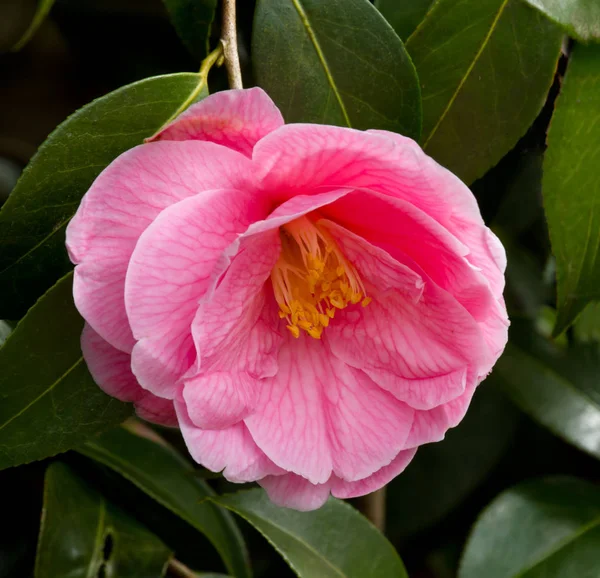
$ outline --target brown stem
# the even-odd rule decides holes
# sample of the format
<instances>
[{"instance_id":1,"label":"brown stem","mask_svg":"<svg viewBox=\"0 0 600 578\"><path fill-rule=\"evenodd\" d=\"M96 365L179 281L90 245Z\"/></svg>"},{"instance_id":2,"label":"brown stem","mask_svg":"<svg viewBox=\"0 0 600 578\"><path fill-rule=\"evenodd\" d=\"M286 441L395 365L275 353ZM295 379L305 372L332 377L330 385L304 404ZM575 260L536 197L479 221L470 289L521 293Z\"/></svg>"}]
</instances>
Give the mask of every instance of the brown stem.
<instances>
[{"instance_id":1,"label":"brown stem","mask_svg":"<svg viewBox=\"0 0 600 578\"><path fill-rule=\"evenodd\" d=\"M174 558L170 559L167 569L167 576L174 578L198 578L198 575L194 572L188 567Z\"/></svg>"},{"instance_id":2,"label":"brown stem","mask_svg":"<svg viewBox=\"0 0 600 578\"><path fill-rule=\"evenodd\" d=\"M376 491L361 498L359 509L381 532L385 532L386 502L386 486Z\"/></svg>"},{"instance_id":3,"label":"brown stem","mask_svg":"<svg viewBox=\"0 0 600 578\"><path fill-rule=\"evenodd\" d=\"M236 14L236 4L235 0L223 0L222 31L221 36L225 65L227 72L229 85L231 89L242 89L243 87L237 43Z\"/></svg>"}]
</instances>

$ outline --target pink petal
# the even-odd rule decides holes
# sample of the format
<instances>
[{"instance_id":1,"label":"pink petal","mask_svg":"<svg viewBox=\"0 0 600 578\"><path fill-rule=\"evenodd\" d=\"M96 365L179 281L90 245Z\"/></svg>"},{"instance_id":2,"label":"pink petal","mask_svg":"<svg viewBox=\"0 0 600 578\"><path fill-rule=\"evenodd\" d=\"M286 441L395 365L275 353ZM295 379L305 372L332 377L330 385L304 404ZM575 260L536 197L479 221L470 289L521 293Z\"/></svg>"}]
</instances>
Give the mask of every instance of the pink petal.
<instances>
[{"instance_id":1,"label":"pink petal","mask_svg":"<svg viewBox=\"0 0 600 578\"><path fill-rule=\"evenodd\" d=\"M406 449L415 448L424 444L443 440L448 429L455 427L462 421L468 409L477 385L481 382L481 377L470 374L467 377L467 385L464 392L458 397L446 403L429 410L416 411L412 427L405 445Z\"/></svg>"},{"instance_id":2,"label":"pink petal","mask_svg":"<svg viewBox=\"0 0 600 578\"><path fill-rule=\"evenodd\" d=\"M224 249L254 221L266 216L266 206L255 193L228 189L220 189L202 192L178 202L163 210L139 238L128 267L125 286L125 304L133 335L137 341L132 354L132 369L143 387L163 397L174 398L177 380L190 368L196 357L191 332L191 325L198 308L198 303L210 286L215 266Z\"/></svg>"},{"instance_id":3,"label":"pink petal","mask_svg":"<svg viewBox=\"0 0 600 578\"><path fill-rule=\"evenodd\" d=\"M231 426L239 422L252 411L256 402L258 383L256 379L245 372L211 372L207 374L202 374L185 381L183 396L189 417L193 424L205 430L220 430Z\"/></svg>"},{"instance_id":4,"label":"pink petal","mask_svg":"<svg viewBox=\"0 0 600 578\"><path fill-rule=\"evenodd\" d=\"M175 402L175 407L181 430L188 449L193 459L211 471L218 472L222 471L225 478L230 481L237 483L255 481L269 475L278 475L286 472L276 466L258 447L243 422L222 430L203 430L197 427L191 422L184 404L180 402Z\"/></svg>"},{"instance_id":5,"label":"pink petal","mask_svg":"<svg viewBox=\"0 0 600 578\"><path fill-rule=\"evenodd\" d=\"M488 316L494 299L486 279L465 257L469 254L469 249L459 241L435 220L409 202L370 191L354 191L321 210L322 214L372 243L384 249L404 262L411 258L438 286L452 294L477 320L483 320Z\"/></svg>"},{"instance_id":6,"label":"pink petal","mask_svg":"<svg viewBox=\"0 0 600 578\"><path fill-rule=\"evenodd\" d=\"M371 493L381 488L398 475L403 472L413 458L416 453L416 449L401 451L388 466L382 468L370 476L361 480L350 482L337 478L333 478L331 482L331 493L336 497L343 499L353 498Z\"/></svg>"},{"instance_id":7,"label":"pink petal","mask_svg":"<svg viewBox=\"0 0 600 578\"><path fill-rule=\"evenodd\" d=\"M320 508L328 499L330 492L330 482L322 484L313 484L304 478L294 474L290 473L278 476L267 476L257 482L266 490L271 501L279 506L291 508L301 511L310 511Z\"/></svg>"},{"instance_id":8,"label":"pink petal","mask_svg":"<svg viewBox=\"0 0 600 578\"><path fill-rule=\"evenodd\" d=\"M96 382L105 393L122 401L133 402L137 413L140 417L149 421L163 425L172 426L178 425L172 401L163 399L155 396L141 388L131 370L130 363L130 355L116 349L104 340L86 322L81 337L81 346L89 371Z\"/></svg>"},{"instance_id":9,"label":"pink petal","mask_svg":"<svg viewBox=\"0 0 600 578\"><path fill-rule=\"evenodd\" d=\"M279 372L272 378L263 380L256 409L245 421L256 443L278 466L307 478L313 484L325 483L332 473L349 480L366 477L391 461L403 446L412 422L412 410L375 385L365 374L349 367L332 356L325 343L302 335L296 340L290 334L279 352Z\"/></svg>"},{"instance_id":10,"label":"pink petal","mask_svg":"<svg viewBox=\"0 0 600 578\"><path fill-rule=\"evenodd\" d=\"M379 385L415 409L430 409L460 396L465 389L467 368L471 366L477 369L488 365L490 355L485 345L480 327L463 307L451 296L425 277L421 295L416 296L407 290L407 267L395 260L384 251L333 223L321 221L329 230L348 259L359 271L373 300L366 308L358 306L340 311L328 329L328 335L333 353L341 360L364 371Z\"/></svg>"},{"instance_id":11,"label":"pink petal","mask_svg":"<svg viewBox=\"0 0 600 578\"><path fill-rule=\"evenodd\" d=\"M74 296L77 307L83 316L106 341L121 350L131 352L134 342L125 311L124 296L125 275L130 256L140 235L165 207L207 189L223 188L252 189L249 160L238 153L211 143L195 142L159 142L140 146L128 151L116 159L101 173L83 199L79 209L67 228L67 245L71 259L76 265L74 283Z\"/></svg>"},{"instance_id":12,"label":"pink petal","mask_svg":"<svg viewBox=\"0 0 600 578\"><path fill-rule=\"evenodd\" d=\"M267 94L259 87L242 90L226 90L209 96L189 108L150 140L193 140L210 141L237 151L249 157L255 144L266 135L284 124L283 118L279 110Z\"/></svg>"}]
</instances>

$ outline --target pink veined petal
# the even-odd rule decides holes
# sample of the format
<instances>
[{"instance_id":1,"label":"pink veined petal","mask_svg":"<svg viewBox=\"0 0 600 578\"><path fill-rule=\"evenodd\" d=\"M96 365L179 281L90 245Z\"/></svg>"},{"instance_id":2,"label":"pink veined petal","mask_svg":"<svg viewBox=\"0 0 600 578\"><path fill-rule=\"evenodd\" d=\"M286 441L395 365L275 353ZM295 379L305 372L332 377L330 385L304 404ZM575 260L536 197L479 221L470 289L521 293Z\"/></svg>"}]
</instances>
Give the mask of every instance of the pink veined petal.
<instances>
[{"instance_id":1,"label":"pink veined petal","mask_svg":"<svg viewBox=\"0 0 600 578\"><path fill-rule=\"evenodd\" d=\"M265 203L256 193L229 189L205 191L174 204L162 211L139 238L127 270L124 295L127 314L136 343L132 353L132 368L142 386L160 396L173 399L177 388L177 380L190 368L196 357L190 326L198 309L198 303L210 286L215 267L224 249L254 221L267 215Z\"/></svg>"},{"instance_id":2,"label":"pink veined petal","mask_svg":"<svg viewBox=\"0 0 600 578\"><path fill-rule=\"evenodd\" d=\"M490 357L480 327L464 308L451 296L426 278L417 297L406 290L407 267L395 260L386 252L333 223L321 221L328 229L349 261L357 268L373 300L368 306L348 308L339 312L327 331L332 351L341 360L364 371L379 385L415 409L430 409L460 396L465 391L467 369L487 367Z\"/></svg>"},{"instance_id":3,"label":"pink veined petal","mask_svg":"<svg viewBox=\"0 0 600 578\"><path fill-rule=\"evenodd\" d=\"M175 401L175 407L181 431L189 451L194 460L208 469L215 472L222 471L225 478L230 481L236 483L255 481L270 475L279 475L286 472L277 467L258 447L243 422L222 430L204 430L197 427L192 423L186 409L185 404Z\"/></svg>"},{"instance_id":4,"label":"pink veined petal","mask_svg":"<svg viewBox=\"0 0 600 578\"><path fill-rule=\"evenodd\" d=\"M336 497L343 499L353 498L365 495L373 492L383 487L398 475L404 471L411 461L416 453L416 448L412 449L401 451L390 464L382 468L370 476L361 480L349 482L336 477L332 478L331 483L331 493Z\"/></svg>"},{"instance_id":5,"label":"pink veined petal","mask_svg":"<svg viewBox=\"0 0 600 578\"><path fill-rule=\"evenodd\" d=\"M86 323L83 330L81 338L82 351L90 372L99 387L109 395L126 402L133 402L138 415L145 420L163 425L172 426L178 425L172 401L159 398L143 389L136 380L131 370L130 363L130 355L114 348L108 343Z\"/></svg>"},{"instance_id":6,"label":"pink veined petal","mask_svg":"<svg viewBox=\"0 0 600 578\"><path fill-rule=\"evenodd\" d=\"M403 446L412 422L413 410L374 384L365 374L348 366L333 356L324 342L302 335L297 340L288 335L279 355L279 371L273 378L262 380L256 411L244 420L257 444L279 467L299 475L316 484L327 482L332 473L349 480L361 479L390 463Z\"/></svg>"},{"instance_id":7,"label":"pink veined petal","mask_svg":"<svg viewBox=\"0 0 600 578\"><path fill-rule=\"evenodd\" d=\"M464 392L458 397L446 403L429 410L416 411L412 427L405 445L406 449L419 447L424 444L442 441L448 429L455 427L461 422L467 411L477 386L483 377L470 374L467 377L467 384Z\"/></svg>"},{"instance_id":8,"label":"pink veined petal","mask_svg":"<svg viewBox=\"0 0 600 578\"><path fill-rule=\"evenodd\" d=\"M250 163L243 155L212 143L195 142L163 142L146 144L127 151L112 163L100 174L84 197L76 214L67 228L67 246L71 260L76 264L74 283L74 296L77 307L83 316L105 340L115 347L129 353L135 344L125 310L124 295L125 275L131 254L141 234L163 209L172 204L208 189L231 188L248 191L253 189Z\"/></svg>"},{"instance_id":9,"label":"pink veined petal","mask_svg":"<svg viewBox=\"0 0 600 578\"><path fill-rule=\"evenodd\" d=\"M242 90L230 90L218 92L193 105L157 134L150 140L194 140L211 141L237 151L249 157L255 144L272 131L284 125L284 120L279 110L267 94L259 87Z\"/></svg>"},{"instance_id":10,"label":"pink veined petal","mask_svg":"<svg viewBox=\"0 0 600 578\"><path fill-rule=\"evenodd\" d=\"M486 279L466 258L470 250L431 217L407 201L366 190L356 190L321 210L324 216L387 251L393 256L400 255L400 260L411 259L430 277L432 281L455 297L477 320L484 320L488 315L494 299Z\"/></svg>"},{"instance_id":11,"label":"pink veined petal","mask_svg":"<svg viewBox=\"0 0 600 578\"><path fill-rule=\"evenodd\" d=\"M269 497L272 502L279 506L291 508L301 511L309 511L317 509L324 505L330 494L330 488L331 484L329 481L323 484L313 484L304 478L295 474L289 473L279 476L269 476L257 481L266 490Z\"/></svg>"},{"instance_id":12,"label":"pink veined petal","mask_svg":"<svg viewBox=\"0 0 600 578\"><path fill-rule=\"evenodd\" d=\"M253 160L262 187L280 198L287 198L299 193L308 194L322 186L365 188L407 201L437 221L470 250L469 261L482 270L496 298L501 295L503 284L503 249L484 225L476 201L470 190L454 175L425 154L413 140L391 132L374 130L365 132L339 127L305 124L294 124L282 127L268 135L258 143L253 152Z\"/></svg>"}]
</instances>

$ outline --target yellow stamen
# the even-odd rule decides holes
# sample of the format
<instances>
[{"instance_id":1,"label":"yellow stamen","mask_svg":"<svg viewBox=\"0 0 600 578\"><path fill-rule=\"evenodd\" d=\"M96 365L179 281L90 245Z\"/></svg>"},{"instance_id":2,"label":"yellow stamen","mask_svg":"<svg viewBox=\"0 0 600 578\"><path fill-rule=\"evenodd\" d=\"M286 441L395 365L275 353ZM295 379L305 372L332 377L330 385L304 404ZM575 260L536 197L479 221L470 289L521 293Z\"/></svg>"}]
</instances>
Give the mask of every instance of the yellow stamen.
<instances>
[{"instance_id":1,"label":"yellow stamen","mask_svg":"<svg viewBox=\"0 0 600 578\"><path fill-rule=\"evenodd\" d=\"M299 338L301 330L316 339L320 339L324 329L334 317L336 310L360 303L364 307L371 301L354 266L347 261L334 240L325 228L305 217L301 217L281 227L280 234L282 245L281 255L271 274L271 278L275 297L280 307L279 317L288 321L287 327L294 337Z\"/></svg>"}]
</instances>

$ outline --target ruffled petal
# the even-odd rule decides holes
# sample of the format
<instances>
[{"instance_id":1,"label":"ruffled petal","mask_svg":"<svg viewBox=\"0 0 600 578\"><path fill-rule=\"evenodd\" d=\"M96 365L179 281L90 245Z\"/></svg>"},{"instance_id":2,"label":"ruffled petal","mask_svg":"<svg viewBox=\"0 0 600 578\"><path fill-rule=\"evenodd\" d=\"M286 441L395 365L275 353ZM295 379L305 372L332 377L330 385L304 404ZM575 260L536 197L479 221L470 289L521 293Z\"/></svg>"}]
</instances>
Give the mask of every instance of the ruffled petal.
<instances>
[{"instance_id":1,"label":"ruffled petal","mask_svg":"<svg viewBox=\"0 0 600 578\"><path fill-rule=\"evenodd\" d=\"M125 311L124 294L125 276L130 257L141 234L163 209L172 204L208 189L231 188L248 191L252 190L251 167L247 158L236 152L211 143L201 142L161 142L142 145L128 151L116 159L100 174L84 197L78 210L67 229L67 246L71 259L76 265L74 281L74 296L77 307L82 315L103 338L116 348L130 353L135 343Z\"/></svg>"},{"instance_id":2,"label":"ruffled petal","mask_svg":"<svg viewBox=\"0 0 600 578\"><path fill-rule=\"evenodd\" d=\"M270 475L279 475L286 472L277 467L258 447L243 422L222 430L204 430L197 427L190 420L185 404L175 401L175 407L180 427L188 449L194 460L208 469L215 472L222 472L225 478L230 481L236 483L255 481Z\"/></svg>"},{"instance_id":3,"label":"ruffled petal","mask_svg":"<svg viewBox=\"0 0 600 578\"><path fill-rule=\"evenodd\" d=\"M304 478L295 474L288 473L280 476L267 476L257 482L266 490L269 497L272 502L279 506L290 508L301 511L309 511L317 509L324 505L330 494L330 481L323 484L313 484Z\"/></svg>"},{"instance_id":4,"label":"ruffled petal","mask_svg":"<svg viewBox=\"0 0 600 578\"><path fill-rule=\"evenodd\" d=\"M303 335L295 340L290 334L280 351L278 374L272 378L263 380L260 387L260 397L255 411L245 422L258 446L280 467L304 477L314 484L325 483L333 473L348 480L362 479L390 463L403 446L412 423L412 410L376 385L363 373L348 366L332 355L325 343Z\"/></svg>"},{"instance_id":5,"label":"ruffled petal","mask_svg":"<svg viewBox=\"0 0 600 578\"><path fill-rule=\"evenodd\" d=\"M172 401L157 397L142 388L137 381L131 370L131 360L130 355L114 348L92 329L89 324L85 324L81 338L81 345L84 357L91 375L102 390L113 397L126 402L133 402L138 415L145 420L167 426L177 426L177 420Z\"/></svg>"},{"instance_id":6,"label":"ruffled petal","mask_svg":"<svg viewBox=\"0 0 600 578\"><path fill-rule=\"evenodd\" d=\"M160 396L172 399L175 394L177 381L192 365L196 357L190 326L198 309L198 303L211 285L216 264L225 248L254 221L267 215L265 203L254 193L228 189L217 189L203 192L183 200L165 209L141 235L133 252L126 275L125 302L128 317L136 342L132 354L132 368L142 386Z\"/></svg>"},{"instance_id":7,"label":"ruffled petal","mask_svg":"<svg viewBox=\"0 0 600 578\"><path fill-rule=\"evenodd\" d=\"M328 228L348 260L357 268L373 300L367 307L354 306L338 312L327 333L333 353L341 360L364 371L379 385L415 409L430 409L460 396L465 391L467 370L471 366L475 371L488 366L490 355L479 326L467 311L449 294L441 289L421 273L423 279L421 291L417 296L407 290L407 268L381 249L370 244L363 239L332 223L326 223Z\"/></svg>"},{"instance_id":8,"label":"ruffled petal","mask_svg":"<svg viewBox=\"0 0 600 578\"><path fill-rule=\"evenodd\" d=\"M237 151L247 156L251 156L253 148L258 141L285 123L279 110L267 94L259 87L242 90L229 90L216 93L191 106L150 140L193 140L210 141Z\"/></svg>"}]
</instances>

